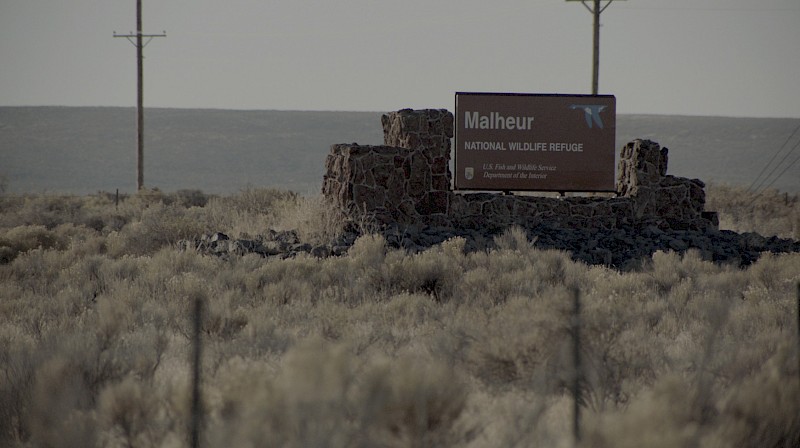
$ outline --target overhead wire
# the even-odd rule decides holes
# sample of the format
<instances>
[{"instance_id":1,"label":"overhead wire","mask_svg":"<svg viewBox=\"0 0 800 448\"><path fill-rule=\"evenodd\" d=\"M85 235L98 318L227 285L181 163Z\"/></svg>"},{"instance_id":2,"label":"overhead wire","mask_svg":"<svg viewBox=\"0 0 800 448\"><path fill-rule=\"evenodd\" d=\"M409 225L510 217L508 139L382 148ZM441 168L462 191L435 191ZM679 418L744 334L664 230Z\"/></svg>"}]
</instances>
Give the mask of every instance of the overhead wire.
<instances>
[{"instance_id":1,"label":"overhead wire","mask_svg":"<svg viewBox=\"0 0 800 448\"><path fill-rule=\"evenodd\" d=\"M639 10L672 11L703 11L716 12L720 11L745 12L769 12L800 11L800 9L796 7L712 7L673 6L667 6L663 7L659 6L651 7L652 6L630 5L626 5L622 4L618 9Z\"/></svg>"},{"instance_id":2,"label":"overhead wire","mask_svg":"<svg viewBox=\"0 0 800 448\"><path fill-rule=\"evenodd\" d=\"M798 156L777 175L764 189L765 190L769 188L779 179L795 164L799 161L800 161L800 156ZM793 150L798 148L799 146L800 148L800 141L797 141L799 142L794 145Z\"/></svg>"},{"instance_id":3,"label":"overhead wire","mask_svg":"<svg viewBox=\"0 0 800 448\"><path fill-rule=\"evenodd\" d=\"M770 172L759 185L755 191L757 191L762 188L763 183L770 179L775 172L798 147L800 144L799 140L798 143L794 145L794 147L786 153L783 157L773 168ZM780 178L780 175L772 181L770 185L774 183L775 179ZM784 170L782 173L786 172Z\"/></svg>"},{"instance_id":4,"label":"overhead wire","mask_svg":"<svg viewBox=\"0 0 800 448\"><path fill-rule=\"evenodd\" d=\"M760 185L753 190L753 187L759 180L763 174L769 167L777 156L781 153L786 146L800 129L800 122L798 125L790 135L781 146L778 151L776 151L761 171L756 177L751 184L746 190L755 192L760 186L764 182L763 179Z\"/></svg>"},{"instance_id":5,"label":"overhead wire","mask_svg":"<svg viewBox=\"0 0 800 448\"><path fill-rule=\"evenodd\" d=\"M748 202L747 207L749 207L757 201L761 196L765 192L793 166L800 160L800 155L792 161L792 162L785 166L781 172L777 176L773 178L771 182L764 187L760 186L752 192L757 194ZM786 159L790 155L800 146L800 139L775 167L765 179L765 181L770 178L776 169L780 167ZM758 191L759 187L762 190Z\"/></svg>"}]
</instances>

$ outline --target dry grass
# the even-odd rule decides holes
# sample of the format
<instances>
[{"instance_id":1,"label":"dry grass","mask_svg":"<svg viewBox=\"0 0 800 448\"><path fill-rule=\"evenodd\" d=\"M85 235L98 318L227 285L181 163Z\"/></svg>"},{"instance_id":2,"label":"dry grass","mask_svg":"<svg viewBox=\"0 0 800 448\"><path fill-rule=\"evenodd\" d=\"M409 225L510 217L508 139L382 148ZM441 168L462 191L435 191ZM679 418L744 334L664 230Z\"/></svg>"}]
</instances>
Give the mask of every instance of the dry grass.
<instances>
[{"instance_id":1,"label":"dry grass","mask_svg":"<svg viewBox=\"0 0 800 448\"><path fill-rule=\"evenodd\" d=\"M775 236L800 240L800 197L796 194L782 193L773 189L768 189L759 194L755 194L741 187L726 185L710 185L707 190L707 198L706 209L720 212L720 228L732 230L739 232L756 232L766 236Z\"/></svg>"},{"instance_id":2,"label":"dry grass","mask_svg":"<svg viewBox=\"0 0 800 448\"><path fill-rule=\"evenodd\" d=\"M497 250L464 254L464 239L453 239L418 255L389 248L381 235L364 235L345 257L321 259L306 256L271 262L252 255L224 260L176 250L171 243L186 236L209 230L255 234L270 228L296 228L305 239L323 242L340 231L340 222L315 200L273 190L250 189L230 198L206 197L197 191L171 195L152 190L126 198L116 207L113 197L0 196L0 446L185 446L189 419L191 309L195 298L205 299L203 382L206 446L364 447L449 446L572 446L569 382L573 374L570 353L571 289L582 291L582 327L584 440L582 446L725 447L792 447L800 445L800 393L795 290L800 278L800 254L766 255L745 270L703 261L698 253L657 253L637 270L625 273L573 262L565 252L534 250L518 229L497 237Z\"/></svg>"}]
</instances>

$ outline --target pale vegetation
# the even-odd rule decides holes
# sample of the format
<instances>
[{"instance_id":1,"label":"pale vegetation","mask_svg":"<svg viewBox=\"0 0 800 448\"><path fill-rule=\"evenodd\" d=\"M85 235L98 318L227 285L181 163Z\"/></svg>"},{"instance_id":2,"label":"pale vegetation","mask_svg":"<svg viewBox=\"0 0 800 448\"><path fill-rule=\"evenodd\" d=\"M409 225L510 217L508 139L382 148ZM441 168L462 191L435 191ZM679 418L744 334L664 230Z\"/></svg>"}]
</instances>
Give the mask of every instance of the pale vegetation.
<instances>
[{"instance_id":1,"label":"pale vegetation","mask_svg":"<svg viewBox=\"0 0 800 448\"><path fill-rule=\"evenodd\" d=\"M517 228L496 237L496 249L464 254L464 240L455 238L418 255L388 248L382 236L373 233L359 238L345 257L268 260L252 255L227 259L176 250L176 241L211 231L254 235L269 229L296 229L305 241L325 242L340 232L342 224L321 200L273 190L251 188L230 197L209 197L197 191L145 191L119 200L106 193L83 197L0 195L0 446L85 447L186 447L190 408L191 308L196 298L205 301L203 358L204 446L263 447L549 447L572 446L572 293L578 290L582 301L582 443L585 447L800 447L800 381L796 297L800 273L800 254L765 255L745 270L704 261L697 252L658 253L629 273L573 262L567 253L534 249ZM741 211L738 197L721 186L708 194L724 224L735 229L797 237L797 199L780 207L784 196L775 194L775 209L760 205Z\"/></svg>"},{"instance_id":2,"label":"pale vegetation","mask_svg":"<svg viewBox=\"0 0 800 448\"><path fill-rule=\"evenodd\" d=\"M726 185L711 185L707 190L706 209L719 211L720 227L739 232L756 232L766 236L775 236L800 240L800 196L772 189L767 189L757 193L741 187Z\"/></svg>"}]
</instances>

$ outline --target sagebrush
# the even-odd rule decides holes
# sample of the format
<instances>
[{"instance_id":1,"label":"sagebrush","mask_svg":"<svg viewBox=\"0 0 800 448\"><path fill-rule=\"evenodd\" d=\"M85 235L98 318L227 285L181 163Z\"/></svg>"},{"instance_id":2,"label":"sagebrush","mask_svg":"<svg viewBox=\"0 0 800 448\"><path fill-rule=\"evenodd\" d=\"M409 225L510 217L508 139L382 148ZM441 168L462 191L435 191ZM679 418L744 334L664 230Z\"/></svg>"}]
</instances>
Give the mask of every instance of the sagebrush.
<instances>
[{"instance_id":1,"label":"sagebrush","mask_svg":"<svg viewBox=\"0 0 800 448\"><path fill-rule=\"evenodd\" d=\"M575 374L571 361L572 293L579 290L581 301L583 439L580 446L617 447L794 447L800 445L800 374L798 370L797 285L800 280L800 254L764 255L746 270L704 261L698 252L659 252L629 273L573 262L566 252L535 250L518 228L497 236L495 250L464 253L465 240L456 238L417 254L389 248L380 234L365 234L343 257L267 260L251 255L225 260L175 248L177 239L213 231L255 235L268 229L295 228L305 239L323 242L339 234L344 223L319 200L279 191L252 188L230 197L211 197L195 191L167 194L153 189L122 198L101 194L86 197L0 196L0 446L185 446L190 412L191 309L198 298L207 305L202 323L203 357L204 446L366 447L383 446L572 446L570 383ZM770 225L773 219L732 224L746 226ZM785 224L775 224L775 232L786 232Z\"/></svg>"}]
</instances>

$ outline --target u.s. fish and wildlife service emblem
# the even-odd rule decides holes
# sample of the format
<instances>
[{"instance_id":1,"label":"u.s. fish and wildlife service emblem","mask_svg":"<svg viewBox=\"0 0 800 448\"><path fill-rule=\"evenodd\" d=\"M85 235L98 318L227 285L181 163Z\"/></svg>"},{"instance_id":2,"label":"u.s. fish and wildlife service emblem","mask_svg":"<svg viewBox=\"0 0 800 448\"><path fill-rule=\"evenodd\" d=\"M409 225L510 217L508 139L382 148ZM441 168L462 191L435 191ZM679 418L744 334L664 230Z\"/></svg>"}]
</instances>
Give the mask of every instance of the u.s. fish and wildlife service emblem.
<instances>
[{"instance_id":1,"label":"u.s. fish and wildlife service emblem","mask_svg":"<svg viewBox=\"0 0 800 448\"><path fill-rule=\"evenodd\" d=\"M474 177L474 168L472 167L465 167L465 171L464 175L466 180L472 180Z\"/></svg>"}]
</instances>

